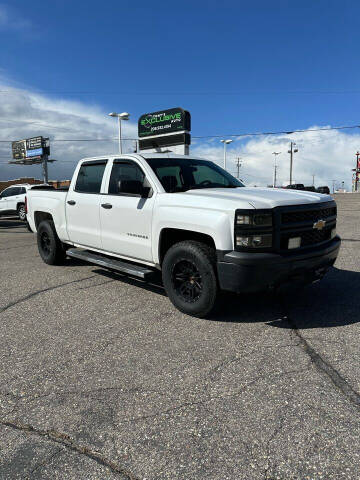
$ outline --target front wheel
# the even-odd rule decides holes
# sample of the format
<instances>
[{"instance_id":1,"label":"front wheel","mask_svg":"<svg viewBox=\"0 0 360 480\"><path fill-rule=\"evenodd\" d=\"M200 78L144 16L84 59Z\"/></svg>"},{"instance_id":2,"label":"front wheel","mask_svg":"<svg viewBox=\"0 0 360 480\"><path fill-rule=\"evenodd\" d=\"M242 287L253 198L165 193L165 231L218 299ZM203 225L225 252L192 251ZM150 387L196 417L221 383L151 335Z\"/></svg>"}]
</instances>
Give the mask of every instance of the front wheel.
<instances>
[{"instance_id":1,"label":"front wheel","mask_svg":"<svg viewBox=\"0 0 360 480\"><path fill-rule=\"evenodd\" d=\"M64 261L66 256L66 252L62 244L62 243L58 237L53 223L49 221L42 221L39 226L37 230L37 240L39 253L41 257L44 262L50 265L56 265L60 264Z\"/></svg>"},{"instance_id":2,"label":"front wheel","mask_svg":"<svg viewBox=\"0 0 360 480\"><path fill-rule=\"evenodd\" d=\"M196 241L183 241L172 246L166 253L162 266L162 274L163 282L167 295L175 306L181 311L186 314L202 318L209 314L214 307L218 291L217 282L215 271L216 266L215 253L214 249L207 245Z\"/></svg>"}]
</instances>

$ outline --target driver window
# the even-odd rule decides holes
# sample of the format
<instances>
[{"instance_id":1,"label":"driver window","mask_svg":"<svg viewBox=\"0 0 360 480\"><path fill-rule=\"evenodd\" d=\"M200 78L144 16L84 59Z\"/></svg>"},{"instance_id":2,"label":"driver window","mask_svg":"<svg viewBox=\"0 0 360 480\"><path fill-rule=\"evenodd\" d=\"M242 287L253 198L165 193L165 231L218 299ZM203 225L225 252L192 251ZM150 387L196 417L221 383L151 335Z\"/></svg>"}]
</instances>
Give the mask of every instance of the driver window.
<instances>
[{"instance_id":1,"label":"driver window","mask_svg":"<svg viewBox=\"0 0 360 480\"><path fill-rule=\"evenodd\" d=\"M141 169L136 163L129 161L125 161L123 162L114 162L110 178L108 193L115 195L141 195L144 183L145 175Z\"/></svg>"},{"instance_id":2,"label":"driver window","mask_svg":"<svg viewBox=\"0 0 360 480\"><path fill-rule=\"evenodd\" d=\"M2 197L8 197L13 195L12 191L15 189L11 188L8 188L8 189L3 191L2 193Z\"/></svg>"}]
</instances>

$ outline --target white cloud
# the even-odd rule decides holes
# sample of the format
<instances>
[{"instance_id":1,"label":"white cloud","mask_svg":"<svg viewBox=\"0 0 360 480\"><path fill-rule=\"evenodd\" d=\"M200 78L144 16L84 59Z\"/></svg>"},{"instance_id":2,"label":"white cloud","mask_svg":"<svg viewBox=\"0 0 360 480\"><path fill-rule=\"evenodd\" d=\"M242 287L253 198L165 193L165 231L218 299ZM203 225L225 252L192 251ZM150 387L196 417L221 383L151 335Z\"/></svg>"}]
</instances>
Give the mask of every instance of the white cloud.
<instances>
[{"instance_id":1,"label":"white cloud","mask_svg":"<svg viewBox=\"0 0 360 480\"><path fill-rule=\"evenodd\" d=\"M49 136L51 141L51 157L59 161L49 166L50 178L55 179L70 178L77 161L82 157L117 153L117 126L115 120L107 116L107 112L100 107L74 101L50 98L19 87L8 81L0 79L0 140L6 139L13 140L39 135ZM289 143L291 139L297 143L299 151L294 155L294 170L293 177L296 182L310 185L314 173L316 185L332 185L332 180L345 182L346 187L350 188L352 169L355 165L355 154L360 145L360 135L356 131L351 134L346 131L322 130L315 132L310 131L288 135L279 135L238 138L228 147L227 166L232 173L236 172L235 159L240 155L242 163L239 176L249 185L266 185L272 183L273 171L274 151L283 152L277 158L278 166L278 184L287 183L289 178ZM11 143L0 143L0 180L25 176L41 176L40 166L15 166L6 164L11 157ZM194 139L191 152L196 155L211 159L222 165L223 147L218 138L206 140ZM123 123L123 138L136 138L137 134L136 118ZM135 143L127 140L124 144L126 150L131 151ZM92 141L78 142L77 139L109 139L104 141ZM61 142L60 139L69 139L69 142Z\"/></svg>"},{"instance_id":2,"label":"white cloud","mask_svg":"<svg viewBox=\"0 0 360 480\"><path fill-rule=\"evenodd\" d=\"M0 82L0 140L15 140L40 135L50 138L51 148L51 157L58 161L49 167L51 178L69 178L78 160L83 157L104 154L112 154L118 152L117 133L117 122L99 107L87 105L83 103L73 101L53 99L22 89L12 87ZM11 142L0 142L0 180L22 176L41 176L41 170L39 166L21 166L9 165L5 162L11 159ZM123 122L123 138L136 138L137 127L134 121ZM124 140L124 150L133 151L134 142ZM104 141L92 141L100 139L108 139ZM64 139L70 140L66 142L58 141ZM86 140L81 142L75 140L79 139Z\"/></svg>"},{"instance_id":3,"label":"white cloud","mask_svg":"<svg viewBox=\"0 0 360 480\"><path fill-rule=\"evenodd\" d=\"M23 18L18 12L14 12L14 10L3 4L0 4L0 30L22 30L31 28L32 26L31 22L27 19Z\"/></svg>"},{"instance_id":4,"label":"white cloud","mask_svg":"<svg viewBox=\"0 0 360 480\"><path fill-rule=\"evenodd\" d=\"M227 169L233 173L236 173L236 157L241 157L240 177L249 185L265 185L272 184L274 165L274 151L282 153L277 156L278 171L277 169L278 185L289 184L290 156L288 152L291 140L296 142L298 150L294 155L293 170L293 182L312 185L312 175L315 174L315 185L332 185L332 181L336 179L336 187L340 187L343 180L347 188L351 188L351 180L352 174L351 169L355 167L355 154L360 145L360 134L356 133L349 134L338 130L328 130L310 131L317 126L311 126L308 131L296 133L290 135L282 134L270 136L239 138L228 147L227 154ZM212 142L205 145L200 143L193 147L193 153L205 155L222 165L223 147L221 143L217 146Z\"/></svg>"}]
</instances>

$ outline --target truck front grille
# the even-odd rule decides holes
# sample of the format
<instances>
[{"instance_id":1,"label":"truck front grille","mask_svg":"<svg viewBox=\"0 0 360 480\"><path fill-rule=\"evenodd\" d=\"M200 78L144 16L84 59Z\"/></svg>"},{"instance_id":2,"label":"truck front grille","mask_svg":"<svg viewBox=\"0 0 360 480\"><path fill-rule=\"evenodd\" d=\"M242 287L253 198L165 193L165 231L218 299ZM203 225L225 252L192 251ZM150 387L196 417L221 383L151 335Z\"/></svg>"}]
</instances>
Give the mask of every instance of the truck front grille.
<instances>
[{"instance_id":1,"label":"truck front grille","mask_svg":"<svg viewBox=\"0 0 360 480\"><path fill-rule=\"evenodd\" d=\"M321 231L316 230L312 230L298 231L291 233L286 233L281 235L281 250L288 250L288 243L290 238L297 237L301 237L301 247L305 247L315 245L331 239L331 232L332 228L328 228Z\"/></svg>"},{"instance_id":2,"label":"truck front grille","mask_svg":"<svg viewBox=\"0 0 360 480\"><path fill-rule=\"evenodd\" d=\"M336 206L328 208L321 208L313 210L300 210L289 212L282 213L282 219L281 217L282 224L288 224L309 221L315 221L319 219L326 219L330 217L335 216L336 218L337 210Z\"/></svg>"},{"instance_id":3,"label":"truck front grille","mask_svg":"<svg viewBox=\"0 0 360 480\"><path fill-rule=\"evenodd\" d=\"M277 240L276 244L277 248L280 252L294 252L325 243L331 240L331 232L336 226L336 219L337 211L336 204L333 200L332 202L320 203L311 206L307 205L303 205L282 207L278 207L275 215L279 226ZM296 237L301 237L301 244L299 248L289 250L288 246L290 238ZM324 220L326 223L324 228L320 230L314 228L314 224L320 220Z\"/></svg>"}]
</instances>

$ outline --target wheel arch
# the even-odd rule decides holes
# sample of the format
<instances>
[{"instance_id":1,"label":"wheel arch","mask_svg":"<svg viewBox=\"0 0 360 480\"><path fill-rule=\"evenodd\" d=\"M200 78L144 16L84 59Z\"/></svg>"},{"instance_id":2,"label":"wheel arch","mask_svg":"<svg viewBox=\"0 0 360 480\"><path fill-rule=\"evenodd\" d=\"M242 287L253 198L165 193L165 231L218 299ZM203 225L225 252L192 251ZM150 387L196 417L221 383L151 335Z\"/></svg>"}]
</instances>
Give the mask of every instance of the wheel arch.
<instances>
[{"instance_id":1,"label":"wheel arch","mask_svg":"<svg viewBox=\"0 0 360 480\"><path fill-rule=\"evenodd\" d=\"M50 221L54 223L54 221L53 217L50 213L41 211L35 211L34 214L34 220L36 229L37 231L38 227L42 221L46 221L46 220Z\"/></svg>"},{"instance_id":2,"label":"wheel arch","mask_svg":"<svg viewBox=\"0 0 360 480\"><path fill-rule=\"evenodd\" d=\"M192 240L200 242L205 244L211 247L216 250L215 242L213 237L209 235L204 233L191 230L172 228L163 228L160 232L159 238L158 251L159 264L161 265L163 261L164 257L166 253L173 245L182 241L188 240Z\"/></svg>"}]
</instances>

